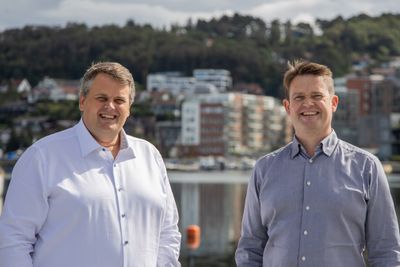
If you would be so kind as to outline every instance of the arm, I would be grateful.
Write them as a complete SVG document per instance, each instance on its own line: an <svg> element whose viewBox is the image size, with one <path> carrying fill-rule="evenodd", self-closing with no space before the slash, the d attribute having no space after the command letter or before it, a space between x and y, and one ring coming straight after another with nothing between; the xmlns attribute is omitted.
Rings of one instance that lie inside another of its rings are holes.
<svg viewBox="0 0 400 267"><path fill-rule="evenodd" d="M243 217L241 234L235 256L236 263L238 267L251 267L262 266L263 262L263 252L268 239L267 231L266 227L262 225L259 198L259 190L258 177L261 177L261 173L258 170L256 165L251 178L249 182L247 192Z"/></svg>
<svg viewBox="0 0 400 267"><path fill-rule="evenodd" d="M163 180L166 197L166 206L165 215L163 219L161 231L160 236L160 242L157 261L157 266L162 267L177 267L181 266L179 262L179 253L180 249L181 235L178 228L178 222L179 218L177 208L169 182L164 164L162 160L160 154L157 155L157 160L163 174L164 182Z"/></svg>
<svg viewBox="0 0 400 267"><path fill-rule="evenodd" d="M7 192L4 208L0 220L0 266L7 267L11 267L15 266L22 267L33 267L31 254L34 252L34 245L36 241L36 235L40 229L46 217L48 206L47 199L44 195L43 185L42 181L43 175L43 169L41 164L39 152L35 149L29 148L21 157L18 161L13 170L11 182Z"/></svg>
<svg viewBox="0 0 400 267"><path fill-rule="evenodd" d="M380 162L376 159L373 163L369 174L370 176L370 182L368 206L366 226L366 239L369 263L373 267L380 267L385 266L389 267L400 266L400 242L398 222L395 211L394 206L386 176Z"/></svg>

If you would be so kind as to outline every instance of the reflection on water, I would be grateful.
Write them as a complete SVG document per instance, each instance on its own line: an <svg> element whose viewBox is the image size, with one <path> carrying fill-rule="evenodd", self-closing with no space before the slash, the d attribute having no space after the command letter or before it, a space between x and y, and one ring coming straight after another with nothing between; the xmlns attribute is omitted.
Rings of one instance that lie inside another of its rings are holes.
<svg viewBox="0 0 400 267"><path fill-rule="evenodd" d="M224 267L235 266L233 255L240 232L241 221L247 187L247 183L251 175L251 171L224 171L220 172L216 171L180 172L169 171L168 174L171 182L171 186L176 200L180 216L180 227L182 234L182 241L181 260L183 266L189 266L188 262L188 255L192 254L196 257L195 266L200 267L204 266L211 267ZM185 228L191 224L198 224L201 228L201 247L193 253L189 253L185 245L186 237ZM388 179L395 205L398 218L400 218L400 174L389 175ZM5 192L8 185L8 179L6 179L5 188ZM9 172L6 176L9 178Z"/></svg>
<svg viewBox="0 0 400 267"><path fill-rule="evenodd" d="M243 172L239 171L224 171L220 172L216 171L182 172L170 171L168 172L180 216L180 228L183 235L181 257L184 264L189 252L185 245L186 236L185 231L186 227L191 224L198 224L201 228L201 236L202 240L200 248L194 254L207 259L212 259L212 263L209 262L195 266L234 266L233 255L240 232L241 221L247 187L247 183L251 175L250 171ZM398 218L400 218L400 174L393 175L388 175L388 180L391 187L391 191L395 204Z"/></svg>
<svg viewBox="0 0 400 267"><path fill-rule="evenodd" d="M201 246L196 252L197 255L225 255L232 254L236 246L240 233L240 226L248 180L250 176L250 172L231 171L217 172L208 172L169 172L169 176L180 215L180 228L182 231L183 239L182 253L187 255L188 251L185 246L186 235L185 230L189 224L198 224L201 228Z"/></svg>

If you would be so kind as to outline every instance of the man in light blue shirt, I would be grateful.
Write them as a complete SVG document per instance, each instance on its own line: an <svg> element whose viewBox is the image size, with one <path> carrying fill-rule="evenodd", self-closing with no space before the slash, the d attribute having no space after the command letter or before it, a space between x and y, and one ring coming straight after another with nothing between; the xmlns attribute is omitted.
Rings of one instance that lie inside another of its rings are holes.
<svg viewBox="0 0 400 267"><path fill-rule="evenodd" d="M155 147L146 141L127 135L122 127L130 114L130 108L134 98L134 83L131 73L119 63L105 62L91 66L82 79L79 107L82 113L82 118L78 124L66 130L46 137L38 141L25 151L14 167L2 214L0 218L0 267L149 267L180 266L178 261L181 235L178 230L178 214L163 161Z"/></svg>
<svg viewBox="0 0 400 267"><path fill-rule="evenodd" d="M297 61L290 65L284 77L286 97L283 103L295 131L293 142L278 150L264 156L257 161L248 188L242 226L242 231L235 257L238 267L290 267L294 266L321 267L360 267L365 266L363 255L366 249L370 266L377 267L389 267L400 266L400 243L398 223L386 176L378 159L371 154L339 139L331 126L333 112L337 109L339 99L334 93L332 74L328 67L311 62Z"/></svg>

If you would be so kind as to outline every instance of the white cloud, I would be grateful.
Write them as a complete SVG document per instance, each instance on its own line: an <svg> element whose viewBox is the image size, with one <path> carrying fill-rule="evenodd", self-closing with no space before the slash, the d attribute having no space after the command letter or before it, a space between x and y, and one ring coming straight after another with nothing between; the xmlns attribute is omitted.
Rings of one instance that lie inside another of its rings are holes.
<svg viewBox="0 0 400 267"><path fill-rule="evenodd" d="M378 15L384 12L400 13L400 5L398 0L387 0L383 1L369 0L246 0L204 0L198 1L182 0L61 0L0 0L0 30L13 27L21 27L25 25L39 24L44 25L63 25L67 22L78 22L85 23L90 26L114 23L123 26L129 18L140 24L148 23L157 27L169 27L172 23L185 24L190 17L194 21L200 18L208 19L226 14L230 15L236 12L246 15L256 16L267 22L277 19L284 21L290 20L295 23L301 21L312 22L315 18L326 19L332 19L340 14L345 18L363 13L371 15Z"/></svg>
<svg viewBox="0 0 400 267"><path fill-rule="evenodd" d="M185 24L190 17L194 20L201 18L209 19L213 17L217 17L223 14L233 14L229 11L203 12L187 12L170 10L160 5L152 5L137 3L113 3L104 1L100 2L96 2L93 0L64 0L60 5L52 9L44 10L40 12L41 16L53 21L59 21L64 23L69 22L84 22L90 25L110 24L112 23L121 25L125 24L128 19L131 19L138 23L142 24L146 23L151 24L157 27L169 27L172 23Z"/></svg>
<svg viewBox="0 0 400 267"><path fill-rule="evenodd" d="M265 3L247 10L248 13L261 18L266 21L271 21L274 19L278 19L282 21L290 20L295 23L297 23L301 21L310 23L316 19L332 19L340 15L346 18L364 13L373 16L386 12L400 12L400 6L397 0L388 0L384 2L379 2L371 0L332 0L328 1L324 0L286 0L273 3Z"/></svg>

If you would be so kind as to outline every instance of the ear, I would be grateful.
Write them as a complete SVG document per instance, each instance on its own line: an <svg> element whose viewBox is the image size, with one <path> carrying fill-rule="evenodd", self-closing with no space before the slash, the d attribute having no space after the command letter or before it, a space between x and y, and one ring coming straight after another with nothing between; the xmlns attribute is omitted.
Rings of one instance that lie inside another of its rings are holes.
<svg viewBox="0 0 400 267"><path fill-rule="evenodd" d="M84 103L85 101L85 97L82 95L80 95L79 100L79 108L82 113L83 110Z"/></svg>
<svg viewBox="0 0 400 267"><path fill-rule="evenodd" d="M282 102L283 105L285 109L287 114L290 115L290 107L289 109L290 102L286 99L285 98Z"/></svg>
<svg viewBox="0 0 400 267"><path fill-rule="evenodd" d="M335 112L336 112L338 104L339 104L339 97L337 95L333 95L331 101L332 107L332 111Z"/></svg>

